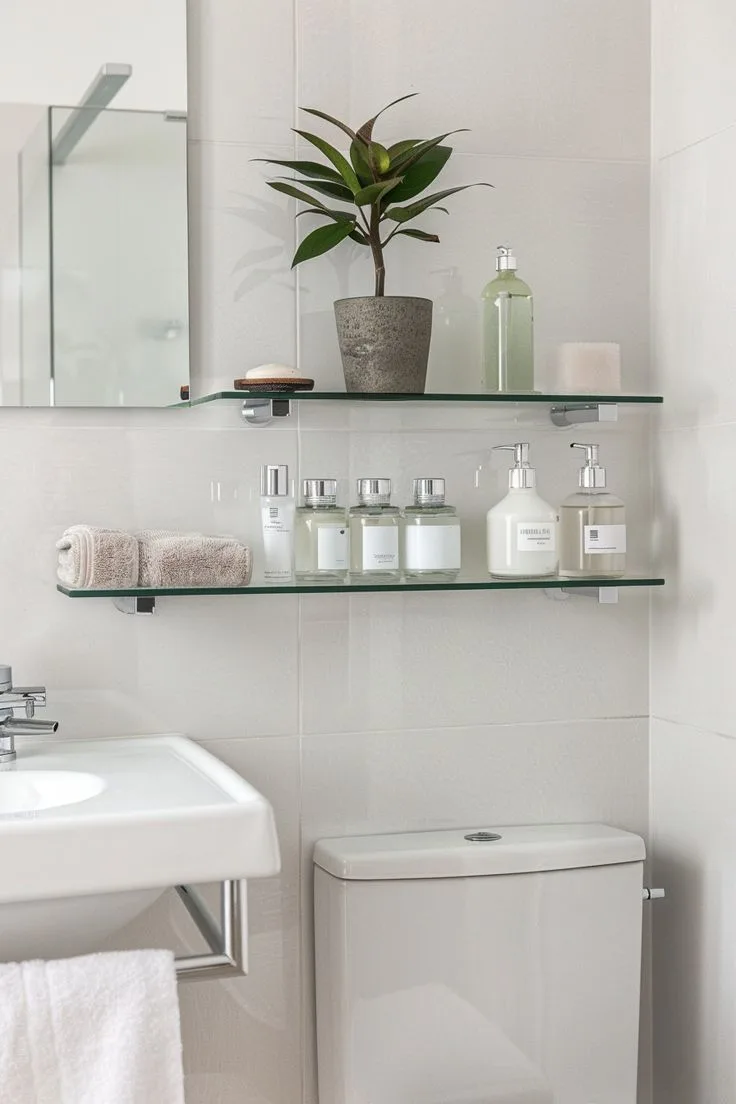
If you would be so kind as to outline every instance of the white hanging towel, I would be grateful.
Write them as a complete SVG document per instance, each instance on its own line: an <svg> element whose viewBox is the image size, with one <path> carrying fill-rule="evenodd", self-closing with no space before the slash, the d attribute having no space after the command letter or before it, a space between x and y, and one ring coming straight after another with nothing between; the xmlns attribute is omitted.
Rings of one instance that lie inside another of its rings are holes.
<svg viewBox="0 0 736 1104"><path fill-rule="evenodd" d="M179 1007L173 956L169 951L129 951L97 954L63 960L0 965L0 1100L11 1104L184 1104Z"/></svg>

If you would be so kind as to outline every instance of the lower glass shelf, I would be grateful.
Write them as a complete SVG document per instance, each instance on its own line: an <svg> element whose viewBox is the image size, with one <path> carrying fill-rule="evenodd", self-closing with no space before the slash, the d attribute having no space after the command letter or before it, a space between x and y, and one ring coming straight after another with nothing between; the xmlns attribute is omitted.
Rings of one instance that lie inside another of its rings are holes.
<svg viewBox="0 0 736 1104"><path fill-rule="evenodd" d="M269 584L257 582L245 587L149 588L127 588L98 590L90 589L74 589L58 584L56 589L68 597L76 599L111 598L147 598L224 595L339 593L462 591L549 590L565 590L611 588L654 587L664 585L665 579L656 577L632 575L620 579L602 578L564 578L560 577L507 579L459 577L453 581L389 580L378 582L315 582L299 581Z"/></svg>

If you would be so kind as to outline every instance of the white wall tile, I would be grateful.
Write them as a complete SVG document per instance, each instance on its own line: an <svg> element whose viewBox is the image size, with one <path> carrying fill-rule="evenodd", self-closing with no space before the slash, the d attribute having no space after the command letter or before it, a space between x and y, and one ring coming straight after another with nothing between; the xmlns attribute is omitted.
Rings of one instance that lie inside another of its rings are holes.
<svg viewBox="0 0 736 1104"><path fill-rule="evenodd" d="M655 882L665 887L668 897L653 909L655 982L655 1099L658 1104L691 1104L695 1101L728 1101L734 1098L733 1039L736 1034L736 970L733 953L733 930L736 923L736 810L733 793L736 770L736 741L700 728L654 720L651 733L652 819Z"/></svg>
<svg viewBox="0 0 736 1104"><path fill-rule="evenodd" d="M295 281L290 269L294 240L294 203L266 186L271 169L255 158L289 158L293 154L288 146L240 145L194 142L190 144L190 198L191 212L190 262L192 394L197 395L221 388L232 388L234 378L242 377L250 367L275 361L292 365L296 362Z"/></svg>
<svg viewBox="0 0 736 1104"><path fill-rule="evenodd" d="M736 463L736 426L672 431L661 435L655 479L659 485L658 536L668 584L654 600L652 710L657 717L736 736L736 701L733 682L726 674L733 641L733 623L736 613L731 550L736 540L736 519L730 506L732 474Z"/></svg>
<svg viewBox="0 0 736 1104"><path fill-rule="evenodd" d="M736 124L736 71L733 64L733 45L736 40L736 9L730 0L652 0L653 144L655 156L664 156Z"/></svg>
<svg viewBox="0 0 736 1104"><path fill-rule="evenodd" d="M294 0L269 0L268 5L244 3L239 0L188 0L189 132L191 137L225 142L264 143L290 143L294 109L295 62L294 53Z"/></svg>
<svg viewBox="0 0 736 1104"><path fill-rule="evenodd" d="M275 809L282 860L281 876L248 884L249 972L246 978L226 981L190 982L180 986L187 1104L294 1104L300 1097L300 984L298 910L300 870L299 849L299 752L298 738L206 741L204 745L264 793ZM179 953L200 953L203 942L175 894L171 893L111 941L111 947L165 946Z"/></svg>
<svg viewBox="0 0 736 1104"><path fill-rule="evenodd" d="M305 1104L317 1104L314 1083L314 1038L311 954L311 856L314 843L321 837L457 827L488 827L505 824L588 821L602 821L646 835L648 799L647 723L644 719L601 722L500 726L454 730L372 733L305 738L303 742L303 826L305 1038Z"/></svg>
<svg viewBox="0 0 736 1104"><path fill-rule="evenodd" d="M437 134L459 127L470 127L471 134L457 136L458 148L474 153L602 158L646 158L648 154L649 5L638 0L544 0L519 0L511 5L499 0L466 0L452 10L434 0L404 0L399 5L386 0L302 0L299 6L300 106L321 108L356 127L391 100L413 91L422 95L389 113L376 131L378 139Z"/></svg>
<svg viewBox="0 0 736 1104"><path fill-rule="evenodd" d="M480 298L483 287L494 276L496 244L511 241L519 261L519 274L529 282L535 297L536 385L552 384L551 360L557 344L568 341L616 341L622 344L624 389L647 389L649 376L649 307L648 284L649 171L646 165L457 155L450 160L439 185L446 188L476 181L491 182L495 189L476 188L449 198L450 216L429 213L416 224L440 235L440 245L395 238L387 250L387 293L427 296L434 301L434 325L428 386L432 391L478 391L480 376ZM301 368L325 389L344 387L332 304L336 298L373 293L369 251L350 243L298 268L300 284ZM302 233L310 216L300 219Z"/></svg>
<svg viewBox="0 0 736 1104"><path fill-rule="evenodd" d="M736 421L736 381L732 367L736 353L736 318L733 307L736 291L732 244L736 236L736 212L731 184L736 168L736 127L655 164L653 207L653 288L655 365L654 386L666 394L663 416L665 425L702 425Z"/></svg>

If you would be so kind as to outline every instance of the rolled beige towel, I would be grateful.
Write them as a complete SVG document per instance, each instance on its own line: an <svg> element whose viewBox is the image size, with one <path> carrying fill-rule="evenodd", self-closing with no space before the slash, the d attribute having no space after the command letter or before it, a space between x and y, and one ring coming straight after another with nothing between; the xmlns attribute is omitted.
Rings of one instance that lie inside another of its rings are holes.
<svg viewBox="0 0 736 1104"><path fill-rule="evenodd" d="M139 533L139 586L149 588L227 587L245 587L250 581L252 569L251 550L232 537L208 536L198 533L173 532L164 530L147 530Z"/></svg>
<svg viewBox="0 0 736 1104"><path fill-rule="evenodd" d="M56 544L58 555L57 575L61 583L72 589L127 589L138 585L139 565L139 546L135 537L123 531L87 525L75 525L65 530L61 538Z"/></svg>

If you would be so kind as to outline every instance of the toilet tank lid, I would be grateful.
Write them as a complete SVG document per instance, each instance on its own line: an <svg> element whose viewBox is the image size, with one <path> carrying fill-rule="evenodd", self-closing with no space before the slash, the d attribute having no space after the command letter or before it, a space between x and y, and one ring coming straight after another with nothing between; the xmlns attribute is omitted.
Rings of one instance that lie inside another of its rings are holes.
<svg viewBox="0 0 736 1104"><path fill-rule="evenodd" d="M461 877L525 873L599 866L644 861L645 842L635 834L601 824L571 824L459 829L327 839L317 842L314 852L314 864L334 876L346 880L378 880ZM484 834L499 835L500 839L473 841L465 837Z"/></svg>

